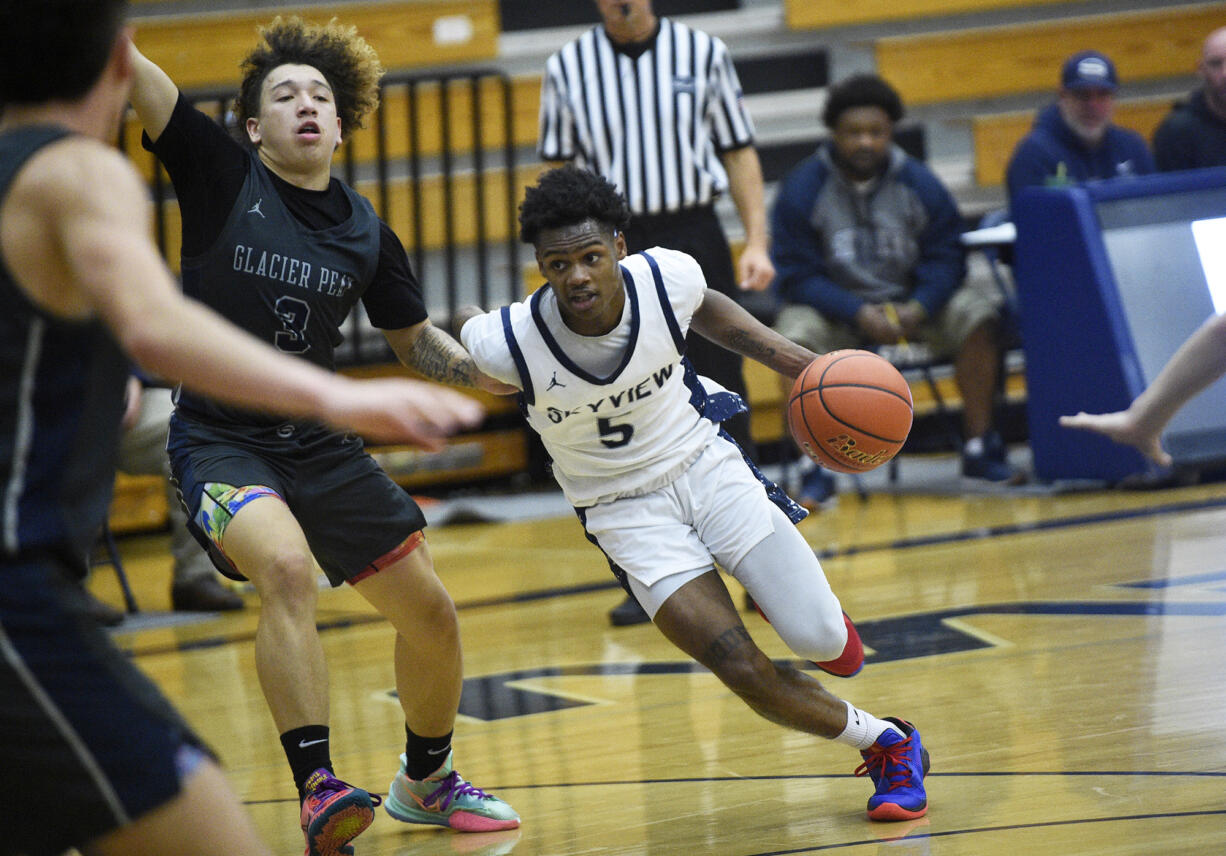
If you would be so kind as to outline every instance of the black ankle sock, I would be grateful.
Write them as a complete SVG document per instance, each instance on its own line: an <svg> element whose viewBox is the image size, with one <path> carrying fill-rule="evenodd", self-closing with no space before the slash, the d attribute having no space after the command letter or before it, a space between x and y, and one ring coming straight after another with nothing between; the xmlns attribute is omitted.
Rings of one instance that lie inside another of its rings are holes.
<svg viewBox="0 0 1226 856"><path fill-rule="evenodd" d="M323 768L332 773L332 765L330 757L329 727L325 725L307 725L282 733L280 739L287 758L301 799L305 796L305 781L315 770Z"/></svg>
<svg viewBox="0 0 1226 856"><path fill-rule="evenodd" d="M406 726L406 775L415 780L421 780L433 773L446 761L451 745L453 731L441 737L423 737L415 734Z"/></svg>

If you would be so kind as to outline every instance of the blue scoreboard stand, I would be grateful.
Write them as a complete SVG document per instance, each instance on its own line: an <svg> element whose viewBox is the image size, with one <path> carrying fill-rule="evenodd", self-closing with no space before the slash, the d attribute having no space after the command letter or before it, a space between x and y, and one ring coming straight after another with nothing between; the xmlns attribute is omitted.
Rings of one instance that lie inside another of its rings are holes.
<svg viewBox="0 0 1226 856"><path fill-rule="evenodd" d="M1226 311L1226 167L1092 182L1077 186L1028 188L1016 199L1012 214L1016 229L1014 265L1026 366L1028 423L1036 476L1043 480L1096 479L1112 482L1150 470L1153 466L1137 452L1093 434L1060 428L1057 417L1078 412L1109 412L1124 409L1151 382L1179 346L1210 314ZM1226 381L1219 380L1181 410L1162 437L1177 465L1197 466L1226 461Z"/></svg>

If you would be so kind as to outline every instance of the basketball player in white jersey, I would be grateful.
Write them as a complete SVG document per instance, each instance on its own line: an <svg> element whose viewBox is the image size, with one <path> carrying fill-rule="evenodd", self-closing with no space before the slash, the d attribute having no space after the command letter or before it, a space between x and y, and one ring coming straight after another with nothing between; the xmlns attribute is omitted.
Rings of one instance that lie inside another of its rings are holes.
<svg viewBox="0 0 1226 856"><path fill-rule="evenodd" d="M689 255L659 247L628 257L622 233L631 215L615 187L600 176L568 166L547 172L527 193L520 212L521 237L535 246L538 265L549 284L525 301L490 313L468 306L456 313L461 340L483 372L520 389L524 412L552 457L554 473L590 538L607 555L611 568L671 642L714 673L755 711L771 721L858 748L877 790L867 805L873 820L910 820L928 811L923 781L929 765L917 729L899 718L879 719L830 694L816 679L794 667L772 662L750 637L717 570L717 564L742 583L789 648L831 674L851 677L863 664L863 648L810 547L792 525L806 513L760 474L717 423L744 406L739 398L696 376L683 354L688 329L793 378L816 356L759 323L729 298L707 287L702 270Z"/></svg>

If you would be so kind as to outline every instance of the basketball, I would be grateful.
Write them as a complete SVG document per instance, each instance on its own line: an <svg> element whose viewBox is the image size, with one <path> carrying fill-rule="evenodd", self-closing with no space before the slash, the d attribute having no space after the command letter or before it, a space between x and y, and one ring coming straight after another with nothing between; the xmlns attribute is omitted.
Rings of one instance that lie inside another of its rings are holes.
<svg viewBox="0 0 1226 856"><path fill-rule="evenodd" d="M870 471L892 459L903 446L912 425L913 404L909 386L903 376L889 361L869 351L848 349L830 352L814 360L795 380L788 399L787 414L789 429L795 441L806 454L824 468L841 473L858 473Z"/></svg>

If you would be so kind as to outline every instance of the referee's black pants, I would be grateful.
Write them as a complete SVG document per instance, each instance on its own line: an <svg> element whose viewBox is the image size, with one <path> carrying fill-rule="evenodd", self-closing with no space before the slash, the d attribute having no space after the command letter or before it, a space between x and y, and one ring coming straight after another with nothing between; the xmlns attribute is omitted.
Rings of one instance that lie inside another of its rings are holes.
<svg viewBox="0 0 1226 856"><path fill-rule="evenodd" d="M712 205L707 205L676 212L634 216L625 234L629 252L638 252L657 246L684 252L695 258L704 272L709 287L726 295L739 303L739 290L732 262L731 251ZM698 373L706 376L739 395L748 403L741 356L709 341L695 332L687 334L687 355ZM757 456L750 434L749 413L742 413L724 422L723 426L752 459Z"/></svg>

